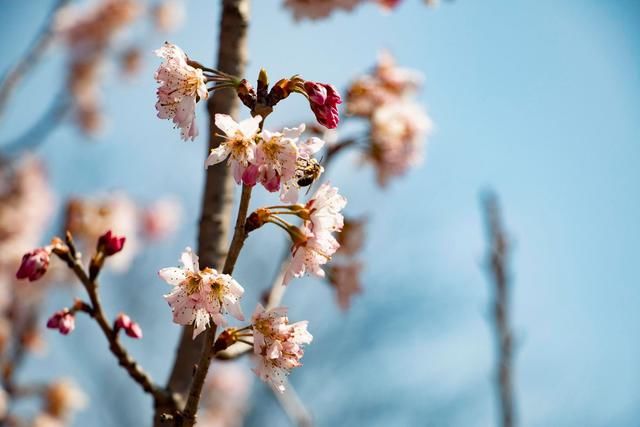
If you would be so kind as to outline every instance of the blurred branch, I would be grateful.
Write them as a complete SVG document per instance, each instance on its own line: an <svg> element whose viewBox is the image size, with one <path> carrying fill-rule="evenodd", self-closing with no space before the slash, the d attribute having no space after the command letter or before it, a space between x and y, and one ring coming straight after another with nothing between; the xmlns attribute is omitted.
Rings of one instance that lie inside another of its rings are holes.
<svg viewBox="0 0 640 427"><path fill-rule="evenodd" d="M286 384L284 393L280 393L272 389L274 395L289 418L296 427L313 427L314 425L313 419L310 413L289 381L285 380Z"/></svg>
<svg viewBox="0 0 640 427"><path fill-rule="evenodd" d="M508 272L508 262L510 247L509 240L503 227L498 200L495 194L488 192L482 196L482 203L484 211L489 242L488 257L489 277L494 288L494 324L498 350L497 371L497 386L499 393L502 427L515 427L515 403L513 383L513 335L510 323L510 280Z"/></svg>
<svg viewBox="0 0 640 427"><path fill-rule="evenodd" d="M45 141L49 134L57 128L69 111L71 106L71 101L64 94L60 94L54 98L49 107L37 122L36 122L20 136L8 142L0 144L0 149L4 154L15 155L35 148Z"/></svg>
<svg viewBox="0 0 640 427"><path fill-rule="evenodd" d="M55 16L59 9L65 6L71 0L55 0L54 4L47 16L45 23L32 42L29 48L18 62L6 72L0 84L0 117L1 117L11 96L21 81L40 60L54 39L53 23Z"/></svg>

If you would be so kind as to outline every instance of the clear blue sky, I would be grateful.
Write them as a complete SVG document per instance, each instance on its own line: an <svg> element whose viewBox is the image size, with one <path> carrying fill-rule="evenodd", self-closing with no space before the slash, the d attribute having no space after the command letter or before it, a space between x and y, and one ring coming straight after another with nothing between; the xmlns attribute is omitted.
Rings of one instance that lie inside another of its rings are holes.
<svg viewBox="0 0 640 427"><path fill-rule="evenodd" d="M327 286L312 280L293 284L288 300L294 319L308 318L315 339L305 355L305 365L291 379L316 415L319 426L495 426L496 414L492 391L493 343L488 323L489 292L482 268L485 244L478 204L478 191L490 185L500 194L508 227L517 242L513 260L515 328L517 332L516 387L521 426L636 426L640 417L640 262L638 248L640 241L640 167L640 4L632 0L531 0L518 2L457 0L429 10L419 0L408 0L391 16L367 5L351 15L340 13L328 21L295 25L276 0L255 0L250 40L250 78L263 66L274 79L296 73L343 87L352 77L372 64L379 48L390 48L401 64L422 70L427 75L423 98L437 126L424 167L382 192L374 188L370 171L358 168L355 158L344 157L331 178L350 199L351 213L367 213L372 220L366 255L365 294L345 316L336 309ZM174 264L181 248L194 242L206 139L183 144L168 123L155 119L153 69L158 63L149 53L146 68L138 79L124 85L108 79L104 97L112 128L96 141L87 141L70 126L58 130L38 152L45 157L60 197L123 188L146 200L170 192L178 193L186 206L187 220L179 236L148 251L130 274L104 288L111 312L124 309L141 320L146 339L130 347L156 377L165 377L177 332L161 295L166 290L155 274L158 268ZM117 368L93 327L83 320L70 338L49 333L50 354L29 364L26 376L48 376L54 364L66 375L76 377L92 397L92 406L78 417L76 426L138 425L149 417L149 404ZM29 80L0 127L1 140L19 133L45 107L60 83L62 62L55 53ZM20 55L45 13L45 3L13 2L0 17L0 70ZM216 45L218 1L190 0L187 26L170 39L203 62L211 62ZM240 262L238 278L249 291L245 312L273 269L270 254L283 243L274 232L251 240ZM257 384L250 426L279 426L283 419L263 385ZM300 99L287 102L270 123L286 124L311 118ZM68 292L53 296L50 310L68 303Z"/></svg>

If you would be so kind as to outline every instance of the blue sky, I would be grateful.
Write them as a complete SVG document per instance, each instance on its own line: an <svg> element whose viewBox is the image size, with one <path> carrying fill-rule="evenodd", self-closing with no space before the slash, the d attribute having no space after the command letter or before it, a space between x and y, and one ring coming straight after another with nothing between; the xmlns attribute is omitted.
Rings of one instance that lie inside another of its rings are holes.
<svg viewBox="0 0 640 427"><path fill-rule="evenodd" d="M489 186L500 194L507 226L515 240L512 268L514 279L514 322L517 335L516 390L522 426L634 426L640 416L639 270L640 204L638 193L640 150L640 4L632 0L609 2L589 0L503 2L498 0L445 2L436 9L425 8L419 0L407 0L396 12L386 15L373 6L364 6L352 14L338 13L329 21L295 24L275 0L255 0L250 38L250 79L264 66L274 79L296 73L341 87L372 64L380 47L394 52L401 64L424 71L426 80L422 98L436 124L425 165L382 192L373 186L371 170L358 167L356 156L344 156L330 178L349 197L351 213L366 213L372 220L366 254L365 293L348 314L339 313L326 286L313 280L294 284L287 300L294 319L308 319L316 339L305 355L305 366L291 377L321 426L381 425L480 426L495 425L496 413L492 392L493 342L488 323L489 293L482 266L485 246L477 195ZM164 378L177 333L161 295L166 290L154 274L159 267L175 264L180 248L194 243L206 140L183 144L168 123L155 119L153 68L158 64L149 51L145 71L131 83L106 82L105 105L111 126L104 136L89 142L69 125L58 130L38 152L45 157L60 202L69 194L90 194L120 187L147 201L166 192L179 194L188 214L181 234L142 255L135 270L104 289L111 312L123 308L142 320L146 339L130 347L156 377ZM132 388L104 350L103 341L87 322L66 339L50 333L50 354L29 364L26 376L44 376L53 363L66 375L77 377L94 400L90 409L79 415L76 426L113 426L113 405L122 405L126 426L147 418L148 400ZM56 93L62 73L61 55L54 53L26 83L0 126L1 141L21 132ZM214 57L218 2L190 0L187 27L170 38L204 63ZM21 54L47 9L23 2L11 5L0 18L1 70ZM240 261L238 279L248 289L248 305L273 265L271 250L282 246L281 236L270 231L252 240ZM281 425L282 417L269 393L258 383L249 425ZM311 117L302 99L292 99L272 116L270 126L306 120ZM52 296L51 310L67 303L69 293ZM265 194L253 203L269 200Z"/></svg>

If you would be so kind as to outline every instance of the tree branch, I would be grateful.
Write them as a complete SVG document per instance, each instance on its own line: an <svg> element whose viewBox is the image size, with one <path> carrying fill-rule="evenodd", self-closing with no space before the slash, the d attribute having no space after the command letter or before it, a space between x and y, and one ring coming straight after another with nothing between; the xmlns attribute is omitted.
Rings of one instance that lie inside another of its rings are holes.
<svg viewBox="0 0 640 427"><path fill-rule="evenodd" d="M118 334L112 327L106 316L99 297L98 290L98 281L90 279L79 260L69 253L65 260L76 276L81 282L88 294L91 304L91 315L98 324L109 344L109 349L116 358L121 366L125 369L132 379L142 387L142 389L153 397L155 405L173 405L175 408L175 403L170 393L163 388L156 385L149 376L142 368L128 353L118 340Z"/></svg>
<svg viewBox="0 0 640 427"><path fill-rule="evenodd" d="M508 238L502 224L497 196L492 193L488 193L483 196L482 201L485 214L487 233L489 241L488 259L489 267L489 277L494 287L494 323L496 339L498 348L497 373L496 384L498 388L502 427L513 427L515 423L515 405L512 370L513 360L513 335L510 323L510 284L507 265L510 247Z"/></svg>

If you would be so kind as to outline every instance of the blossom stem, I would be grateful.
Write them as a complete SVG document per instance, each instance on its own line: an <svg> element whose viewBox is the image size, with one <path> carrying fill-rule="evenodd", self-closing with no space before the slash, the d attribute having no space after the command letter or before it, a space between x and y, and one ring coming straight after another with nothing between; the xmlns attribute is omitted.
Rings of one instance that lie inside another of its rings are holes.
<svg viewBox="0 0 640 427"><path fill-rule="evenodd" d="M192 427L195 423L195 419L202 390L209 368L211 360L214 354L213 351L215 341L216 329L215 325L207 330L205 340L200 359L193 377L185 408L180 417L180 427ZM245 229L245 224L249 208L252 186L243 185L234 231L232 239L222 272L224 274L232 274L238 257L241 251L248 234Z"/></svg>
<svg viewBox="0 0 640 427"><path fill-rule="evenodd" d="M98 292L98 284L97 280L91 280L89 276L85 271L83 266L79 258L72 257L70 252L67 257L60 256L67 263L86 290L90 300L91 306L91 316L96 321L109 343L109 349L116 358L121 366L125 369L133 380L141 386L144 391L150 394L154 398L155 404L170 405L175 407L176 403L170 393L165 389L155 384L150 377L142 368L128 353L118 340L118 334L112 328L104 312Z"/></svg>

